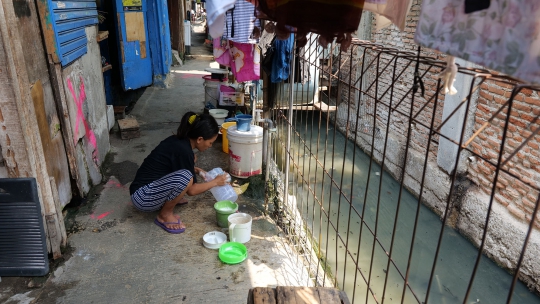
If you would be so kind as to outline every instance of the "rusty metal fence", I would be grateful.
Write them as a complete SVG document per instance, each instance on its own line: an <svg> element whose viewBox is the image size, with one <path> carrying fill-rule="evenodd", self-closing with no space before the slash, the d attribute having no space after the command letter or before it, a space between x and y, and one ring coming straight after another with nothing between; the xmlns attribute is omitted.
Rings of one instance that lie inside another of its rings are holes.
<svg viewBox="0 0 540 304"><path fill-rule="evenodd" d="M312 36L303 50L295 48L288 82L271 85L269 113L277 128L269 136L271 144L267 156L268 209L310 271L314 283L323 286L333 285L346 291L352 303L540 303L538 296L540 267L535 251L540 248L538 238L539 167L534 147L538 140L538 88L478 67L459 66L460 93L453 97L446 94L438 74L446 67L446 62L423 50L400 50L356 39L347 51L333 45L325 49L318 47L316 37Z"/></svg>

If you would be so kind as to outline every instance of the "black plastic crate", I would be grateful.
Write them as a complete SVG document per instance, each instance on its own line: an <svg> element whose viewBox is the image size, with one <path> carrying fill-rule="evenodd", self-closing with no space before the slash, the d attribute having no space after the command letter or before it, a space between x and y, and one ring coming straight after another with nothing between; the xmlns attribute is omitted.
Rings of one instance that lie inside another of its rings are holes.
<svg viewBox="0 0 540 304"><path fill-rule="evenodd" d="M15 178L13 179L0 179L0 276L42 276L48 273L49 269L45 234L36 181L34 178Z"/></svg>

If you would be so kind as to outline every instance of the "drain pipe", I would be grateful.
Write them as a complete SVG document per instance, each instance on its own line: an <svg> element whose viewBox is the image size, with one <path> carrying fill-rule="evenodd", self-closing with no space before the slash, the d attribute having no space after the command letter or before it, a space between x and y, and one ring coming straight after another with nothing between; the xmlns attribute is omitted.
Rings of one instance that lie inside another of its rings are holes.
<svg viewBox="0 0 540 304"><path fill-rule="evenodd" d="M274 132L277 130L274 125L274 123L271 119L267 118L262 118L262 110L256 110L255 115L256 113L256 120L255 120L257 123L262 125L263 129L263 145L262 158L266 166L267 164L268 166L268 156L269 142L268 135L269 137L269 132Z"/></svg>
<svg viewBox="0 0 540 304"><path fill-rule="evenodd" d="M290 157L291 141L292 127L291 123L293 118L293 110L294 102L293 104L294 92L295 65L296 57L295 59L296 51L296 39L294 39L293 45L291 62L289 68L290 73L289 78L290 87L289 90L289 107L287 115L288 119L286 151L285 175L284 188L284 192L283 201L286 206L290 205L289 204L289 194L288 196L289 188L289 177Z"/></svg>
<svg viewBox="0 0 540 304"><path fill-rule="evenodd" d="M263 139L263 158L265 161L266 170L265 171L265 181L268 181L269 177L269 166L271 158L271 154L273 134L277 131L277 129L274 125L273 121L269 119L264 119L265 125L267 125L268 126L264 128Z"/></svg>

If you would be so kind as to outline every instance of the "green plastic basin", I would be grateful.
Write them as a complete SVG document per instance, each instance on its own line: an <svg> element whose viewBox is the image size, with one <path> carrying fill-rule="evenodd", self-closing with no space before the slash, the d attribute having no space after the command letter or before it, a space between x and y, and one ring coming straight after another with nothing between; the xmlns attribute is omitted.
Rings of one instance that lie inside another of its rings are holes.
<svg viewBox="0 0 540 304"><path fill-rule="evenodd" d="M247 257L247 250L246 246L240 243L236 242L229 242L222 245L219 249L219 258L223 263L230 264L237 264L243 262Z"/></svg>

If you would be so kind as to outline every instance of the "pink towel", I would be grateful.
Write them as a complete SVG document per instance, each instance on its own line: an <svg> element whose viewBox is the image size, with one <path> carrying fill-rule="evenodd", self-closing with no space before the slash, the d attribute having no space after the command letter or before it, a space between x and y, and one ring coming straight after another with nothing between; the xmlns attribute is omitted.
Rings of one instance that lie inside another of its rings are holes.
<svg viewBox="0 0 540 304"><path fill-rule="evenodd" d="M230 55L231 59L230 64L232 72L238 82L242 82L256 80L260 80L260 52L258 47L254 44L240 43L229 41L229 47Z"/></svg>
<svg viewBox="0 0 540 304"><path fill-rule="evenodd" d="M214 38L213 41L213 54L216 61L220 64L228 67L230 64L231 59L227 41L221 38Z"/></svg>

